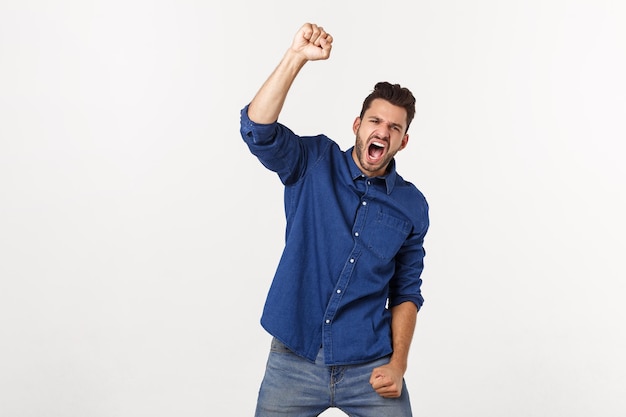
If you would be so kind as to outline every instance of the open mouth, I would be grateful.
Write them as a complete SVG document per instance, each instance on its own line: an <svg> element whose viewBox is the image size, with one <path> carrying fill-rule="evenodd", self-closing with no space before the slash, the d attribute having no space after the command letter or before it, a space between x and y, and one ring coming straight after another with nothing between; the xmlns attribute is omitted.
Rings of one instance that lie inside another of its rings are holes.
<svg viewBox="0 0 626 417"><path fill-rule="evenodd" d="M386 149L386 145L383 141L373 140L369 145L367 154L371 162L375 163L382 159Z"/></svg>

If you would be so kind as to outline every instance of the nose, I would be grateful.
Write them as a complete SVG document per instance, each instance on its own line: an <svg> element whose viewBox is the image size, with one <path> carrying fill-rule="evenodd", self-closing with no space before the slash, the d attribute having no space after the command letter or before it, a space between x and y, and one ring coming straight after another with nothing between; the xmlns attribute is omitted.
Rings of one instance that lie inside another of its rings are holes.
<svg viewBox="0 0 626 417"><path fill-rule="evenodd" d="M376 133L380 138L381 139L389 140L390 136L390 128L389 126L385 124L381 124L378 128Z"/></svg>

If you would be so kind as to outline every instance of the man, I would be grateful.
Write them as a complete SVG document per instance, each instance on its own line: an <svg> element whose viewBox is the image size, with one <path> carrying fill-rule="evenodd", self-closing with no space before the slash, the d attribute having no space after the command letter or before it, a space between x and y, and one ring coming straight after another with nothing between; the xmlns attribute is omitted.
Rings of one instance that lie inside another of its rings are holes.
<svg viewBox="0 0 626 417"><path fill-rule="evenodd" d="M299 417L317 416L329 407L339 408L352 417L411 417L409 396L403 379L418 310L423 302L420 290L424 256L423 241L428 228L428 206L420 191L396 172L394 155L406 147L409 138L407 131L415 112L415 99L408 89L385 82L378 83L364 102L361 114L354 120L355 146L344 152L327 136L300 137L277 121L288 92L296 76L307 62L329 58L334 38L321 27L307 23L300 28L279 64L249 104L241 110L241 135L252 153L269 169L276 172L284 185L285 210L287 219L285 247L268 294L261 322L273 338L265 375L259 392L256 417L280 416ZM313 115L324 117L328 115L323 109L306 109Z"/></svg>

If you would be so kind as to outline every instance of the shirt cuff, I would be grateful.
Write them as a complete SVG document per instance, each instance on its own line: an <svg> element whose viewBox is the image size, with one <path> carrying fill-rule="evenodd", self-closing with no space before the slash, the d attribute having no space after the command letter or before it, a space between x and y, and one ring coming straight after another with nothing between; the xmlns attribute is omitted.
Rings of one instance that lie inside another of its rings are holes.
<svg viewBox="0 0 626 417"><path fill-rule="evenodd" d="M277 124L277 122L266 124L257 123L249 119L248 114L248 109L249 105L247 105L241 110L240 125L240 129L241 135L245 142L249 144L258 145L268 144L272 142L275 136Z"/></svg>

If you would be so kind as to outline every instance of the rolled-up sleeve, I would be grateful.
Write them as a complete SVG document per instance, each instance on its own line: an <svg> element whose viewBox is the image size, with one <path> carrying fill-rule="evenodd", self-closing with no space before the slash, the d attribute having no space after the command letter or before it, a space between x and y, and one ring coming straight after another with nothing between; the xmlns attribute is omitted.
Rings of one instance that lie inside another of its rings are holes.
<svg viewBox="0 0 626 417"><path fill-rule="evenodd" d="M306 155L298 136L285 126L277 122L269 124L259 124L249 119L247 112L248 106L246 105L241 111L240 134L250 150L266 168L277 173L284 185L295 182L300 176L302 172Z"/></svg>
<svg viewBox="0 0 626 417"><path fill-rule="evenodd" d="M240 132L243 139L249 146L257 146L270 145L275 140L277 123L263 124L256 123L249 119L248 114L248 104L240 111Z"/></svg>
<svg viewBox="0 0 626 417"><path fill-rule="evenodd" d="M419 310L424 303L424 299L421 293L421 288L422 282L421 275L424 268L424 264L425 250L423 245L425 236L427 232L429 223L428 218L428 205L424 199L423 206L419 212L418 229L414 230L396 256L396 270L394 276L390 281L389 298L389 306L392 307L407 301L413 302Z"/></svg>

